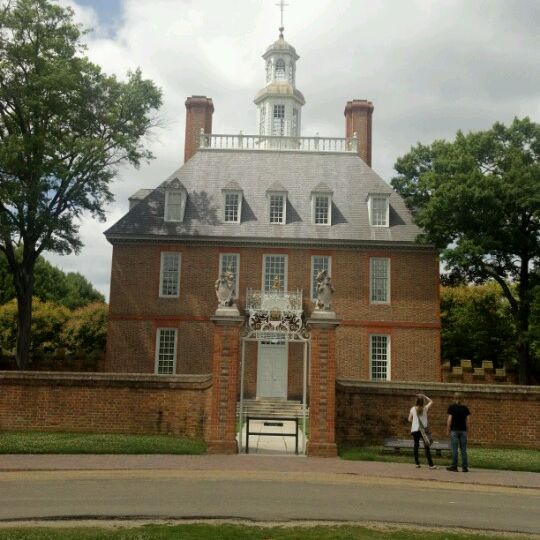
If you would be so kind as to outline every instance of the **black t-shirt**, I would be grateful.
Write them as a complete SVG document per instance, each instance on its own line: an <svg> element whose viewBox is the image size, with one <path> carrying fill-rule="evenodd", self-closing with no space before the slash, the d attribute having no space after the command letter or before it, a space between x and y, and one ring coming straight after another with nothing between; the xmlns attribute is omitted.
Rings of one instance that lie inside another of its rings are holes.
<svg viewBox="0 0 540 540"><path fill-rule="evenodd" d="M455 403L448 406L448 414L452 416L450 431L467 431L466 417L471 414L467 406Z"/></svg>

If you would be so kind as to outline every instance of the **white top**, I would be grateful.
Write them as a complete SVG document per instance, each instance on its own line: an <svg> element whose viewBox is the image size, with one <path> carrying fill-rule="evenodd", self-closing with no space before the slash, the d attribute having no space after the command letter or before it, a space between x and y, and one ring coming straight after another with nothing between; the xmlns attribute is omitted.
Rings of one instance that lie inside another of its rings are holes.
<svg viewBox="0 0 540 540"><path fill-rule="evenodd" d="M409 417L412 417L411 433L420 430L418 419L419 417L417 413L416 406L412 406ZM424 407L420 418L425 428L428 424L427 407L425 405Z"/></svg>

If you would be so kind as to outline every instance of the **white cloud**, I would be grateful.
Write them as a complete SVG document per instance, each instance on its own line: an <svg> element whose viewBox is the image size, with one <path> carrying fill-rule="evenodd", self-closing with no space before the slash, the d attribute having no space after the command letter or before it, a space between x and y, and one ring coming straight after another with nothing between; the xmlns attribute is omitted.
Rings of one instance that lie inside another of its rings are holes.
<svg viewBox="0 0 540 540"><path fill-rule="evenodd" d="M540 110L537 30L540 25L540 3L535 0L508 2L504 0L428 0L360 2L349 0L292 0L285 13L285 36L301 56L298 66L298 86L308 100L303 115L303 134L344 136L344 107L347 99L366 98L374 102L373 166L385 178L390 180L394 161L418 141L428 143L437 138L451 138L457 130L486 129L496 121L510 122L514 115L538 117ZM89 57L107 71L121 76L138 66L164 90L164 104L160 115L168 122L150 144L157 160L137 171L123 169L112 188L118 202L111 206L107 225L85 221L81 231L86 246L80 256L48 257L67 270L80 270L107 295L111 248L101 233L127 210L127 197L141 187L154 187L183 162L184 102L187 95L204 94L214 99L214 132L255 131L254 95L264 84L263 51L278 37L279 15L275 0L239 0L234 3L217 0L124 0L122 17L113 36L102 31L94 9L77 7L76 0L61 0L75 7L78 20L96 29L86 37Z"/></svg>

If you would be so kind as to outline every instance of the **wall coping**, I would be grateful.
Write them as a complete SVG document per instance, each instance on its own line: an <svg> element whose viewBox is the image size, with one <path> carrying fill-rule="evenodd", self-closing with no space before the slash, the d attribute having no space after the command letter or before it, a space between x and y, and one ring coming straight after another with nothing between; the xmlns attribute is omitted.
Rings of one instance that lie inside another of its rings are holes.
<svg viewBox="0 0 540 540"><path fill-rule="evenodd" d="M340 379L336 381L336 385L344 390L362 389L365 393L393 393L397 391L414 394L421 391L426 393L430 392L448 395L458 391L464 393L464 399L468 396L481 395L487 398L489 394L495 399L505 396L511 396L538 399L540 399L540 386L502 385L471 384L455 383L421 382L366 381L360 380L350 380Z"/></svg>
<svg viewBox="0 0 540 540"><path fill-rule="evenodd" d="M204 390L212 386L212 374L197 375L193 374L168 376L152 374L81 372L9 371L0 371L0 385L41 386L73 386L96 387L117 387L159 389L182 389Z"/></svg>

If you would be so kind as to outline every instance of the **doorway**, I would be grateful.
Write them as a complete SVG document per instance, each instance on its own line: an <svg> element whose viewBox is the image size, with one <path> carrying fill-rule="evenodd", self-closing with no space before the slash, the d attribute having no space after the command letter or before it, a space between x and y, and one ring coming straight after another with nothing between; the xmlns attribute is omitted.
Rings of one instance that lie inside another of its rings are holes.
<svg viewBox="0 0 540 540"><path fill-rule="evenodd" d="M257 378L257 398L276 398L287 399L288 365L288 344L285 340L279 343L274 343L266 341L260 341L258 347Z"/></svg>

